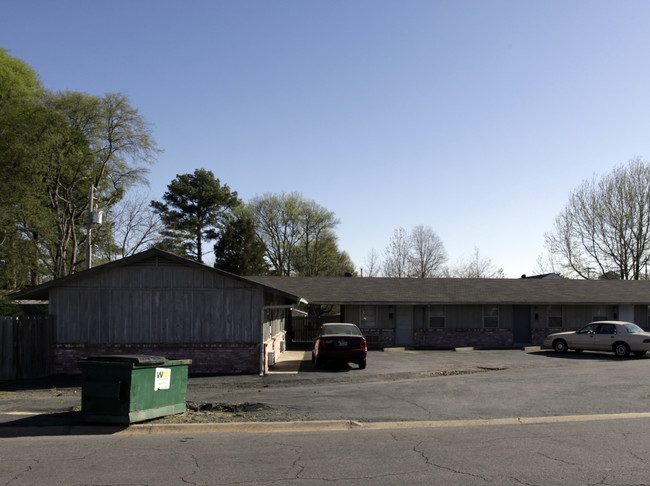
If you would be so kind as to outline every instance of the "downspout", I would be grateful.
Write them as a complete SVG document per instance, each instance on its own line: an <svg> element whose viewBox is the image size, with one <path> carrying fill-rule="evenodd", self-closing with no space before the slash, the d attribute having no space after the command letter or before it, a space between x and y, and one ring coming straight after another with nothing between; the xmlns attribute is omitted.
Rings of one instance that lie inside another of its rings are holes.
<svg viewBox="0 0 650 486"><path fill-rule="evenodd" d="M300 311L294 308L302 304L307 304L309 303L305 300L301 298L294 304L286 305L275 305L263 306L261 312L261 321L260 356L260 376L265 376L265 358L264 345L265 341L264 336L265 314L266 310L284 309L288 309L303 313L305 311Z"/></svg>

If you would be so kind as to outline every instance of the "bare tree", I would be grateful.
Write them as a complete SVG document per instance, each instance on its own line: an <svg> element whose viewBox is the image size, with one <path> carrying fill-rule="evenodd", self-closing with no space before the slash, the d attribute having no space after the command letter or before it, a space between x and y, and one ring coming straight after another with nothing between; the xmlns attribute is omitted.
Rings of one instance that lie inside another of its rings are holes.
<svg viewBox="0 0 650 486"><path fill-rule="evenodd" d="M418 225L408 235L404 228L396 229L385 252L384 269L384 277L407 277L426 278L435 276L440 270L447 257L443 243L431 228Z"/></svg>
<svg viewBox="0 0 650 486"><path fill-rule="evenodd" d="M419 225L413 228L409 237L409 277L425 278L434 277L447 259L447 255L443 243L436 233L428 226Z"/></svg>
<svg viewBox="0 0 650 486"><path fill-rule="evenodd" d="M534 273L540 275L545 274L549 274L554 273L560 275L560 271L557 270L558 265L555 260L553 255L549 253L550 254L544 255L540 254L536 261L536 266L534 269Z"/></svg>
<svg viewBox="0 0 650 486"><path fill-rule="evenodd" d="M365 270L365 277L378 277L380 273L381 269L381 258L378 252L373 248L364 261L365 268L361 270Z"/></svg>
<svg viewBox="0 0 650 486"><path fill-rule="evenodd" d="M148 195L136 192L130 194L112 208L108 213L106 219L112 230L114 245L99 247L100 255L109 261L130 256L142 250L151 247L163 239L161 233L165 228L155 211L150 207Z"/></svg>
<svg viewBox="0 0 650 486"><path fill-rule="evenodd" d="M493 278L506 278L503 269L494 266L491 259L480 255L479 249L476 246L472 255L468 260L462 260L454 267L446 270L446 276L454 278L472 278L476 279Z"/></svg>
<svg viewBox="0 0 650 486"><path fill-rule="evenodd" d="M638 158L617 168L610 174L599 179L595 177L582 183L571 195L569 201L562 212L555 218L554 231L546 234L546 242L550 253L559 259L563 267L573 274L586 279L615 274L622 279L641 279L650 258L650 165Z"/></svg>
<svg viewBox="0 0 650 486"><path fill-rule="evenodd" d="M409 264L409 240L405 229L400 227L396 229L385 251L384 270L384 276L389 277L395 277L400 278L408 276Z"/></svg>

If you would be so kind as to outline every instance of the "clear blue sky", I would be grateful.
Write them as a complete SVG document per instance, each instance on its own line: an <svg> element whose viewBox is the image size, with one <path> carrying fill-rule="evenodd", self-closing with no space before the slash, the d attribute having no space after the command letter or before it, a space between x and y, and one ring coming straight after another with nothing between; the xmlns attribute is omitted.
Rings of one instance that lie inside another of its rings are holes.
<svg viewBox="0 0 650 486"><path fill-rule="evenodd" d="M0 0L0 45L35 68L47 88L92 93L123 92L153 125L154 136L163 150L150 176L152 198L159 199L175 175L206 167L245 200L267 192L297 191L337 214L340 249L347 251L359 269L372 249L382 253L396 227L431 226L444 242L452 264L471 255L475 247L511 277L535 271L537 257L545 252L544 237L574 188L595 173L603 175L637 155L650 160L650 1L473 0L172 1Z"/></svg>

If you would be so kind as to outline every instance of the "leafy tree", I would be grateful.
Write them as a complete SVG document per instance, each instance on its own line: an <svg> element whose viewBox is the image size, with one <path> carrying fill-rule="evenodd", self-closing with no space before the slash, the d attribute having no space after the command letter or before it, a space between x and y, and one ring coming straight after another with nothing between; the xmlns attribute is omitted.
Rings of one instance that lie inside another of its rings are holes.
<svg viewBox="0 0 650 486"><path fill-rule="evenodd" d="M218 242L214 245L215 263L213 267L239 275L265 275L268 271L268 266L264 257L266 250L266 246L257 236L253 218L243 210L238 216L229 220L221 232Z"/></svg>
<svg viewBox="0 0 650 486"><path fill-rule="evenodd" d="M339 251L337 255L336 265L333 271L328 272L325 276L337 276L346 275L357 276L354 263L347 252L343 251Z"/></svg>
<svg viewBox="0 0 650 486"><path fill-rule="evenodd" d="M299 225L301 236L299 245L295 254L295 266L297 275L306 276L327 276L338 275L350 271L339 267L340 254L333 229L339 222L335 217L334 213L321 206L314 201L303 199L300 205Z"/></svg>
<svg viewBox="0 0 650 486"><path fill-rule="evenodd" d="M347 274L356 275L354 264L347 252L339 250L337 243L336 238L333 234L331 237L324 238L314 245L313 254L318 256L316 265L312 265L310 274L298 272L297 275L308 276L343 276Z"/></svg>
<svg viewBox="0 0 650 486"><path fill-rule="evenodd" d="M640 159L634 159L605 176L584 181L571 195L564 209L555 219L553 231L546 234L547 249L570 273L586 279L615 275L622 279L642 279L650 257L650 165Z"/></svg>
<svg viewBox="0 0 650 486"><path fill-rule="evenodd" d="M43 89L35 71L19 59L9 56L6 50L0 50L0 165L3 175L0 186L0 262L13 270L10 275L0 269L3 287L25 286L28 275L30 284L38 284L42 277L52 278L65 276L75 271L84 260L79 256L86 243L86 227L90 188L94 186L98 201L106 210L120 200L126 188L145 178L144 164L152 161L157 150L146 122L123 94L109 94L99 97L73 92L53 93ZM104 235L109 241L111 236L105 228Z"/></svg>
<svg viewBox="0 0 650 486"><path fill-rule="evenodd" d="M126 188L143 181L147 171L143 164L151 162L157 149L144 119L129 103L125 96L118 94L108 94L101 98L74 92L46 93L42 103L40 124L33 125L41 129L40 142L36 147L33 170L39 181L30 194L31 204L27 204L22 223L22 231L31 241L41 260L52 277L61 277L74 272L83 261L80 254L87 243L86 224L90 207L89 192L93 186L97 204L108 209L123 197Z"/></svg>
<svg viewBox="0 0 650 486"><path fill-rule="evenodd" d="M163 196L163 202L152 201L151 206L159 215L166 229L162 232L166 239L161 246L189 256L203 263L203 245L208 241L217 239L218 233L233 209L240 203L236 192L232 192L227 185L222 185L212 172L204 169L196 169L193 174L185 174L179 175L168 185L168 189Z"/></svg>
<svg viewBox="0 0 650 486"><path fill-rule="evenodd" d="M288 276L294 274L295 255L301 237L300 218L300 209L303 199L300 194L294 193L277 195L268 193L251 201L251 209L254 215L259 236L265 244L267 249L266 255L274 274Z"/></svg>
<svg viewBox="0 0 650 486"><path fill-rule="evenodd" d="M37 282L37 257L28 241L22 237L16 224L20 206L37 181L29 167L33 156L33 147L38 141L38 134L31 128L30 121L34 108L35 101L43 91L38 75L34 70L20 59L10 56L7 50L0 48L0 166L2 174L0 178L0 288L15 289Z"/></svg>
<svg viewBox="0 0 650 486"><path fill-rule="evenodd" d="M8 106L17 102L21 103L25 101L30 101L43 92L43 88L38 73L34 70L26 63L20 59L9 55L8 50L0 47L0 111Z"/></svg>
<svg viewBox="0 0 650 486"><path fill-rule="evenodd" d="M333 213L311 200L307 200L298 192L274 194L268 193L251 201L250 207L255 218L258 234L267 247L266 256L275 275L325 276L338 275L353 271L354 267L348 256L340 252L337 246L334 230L338 222Z"/></svg>

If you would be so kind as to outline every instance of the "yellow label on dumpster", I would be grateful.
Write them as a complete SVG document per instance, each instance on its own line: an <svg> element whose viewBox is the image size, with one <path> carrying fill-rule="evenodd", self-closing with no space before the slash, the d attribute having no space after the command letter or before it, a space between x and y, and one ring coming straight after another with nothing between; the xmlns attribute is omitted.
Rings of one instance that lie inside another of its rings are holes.
<svg viewBox="0 0 650 486"><path fill-rule="evenodd" d="M171 369L167 368L156 368L155 373L154 391L165 389L170 389L171 373Z"/></svg>

